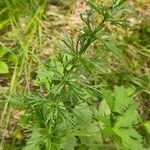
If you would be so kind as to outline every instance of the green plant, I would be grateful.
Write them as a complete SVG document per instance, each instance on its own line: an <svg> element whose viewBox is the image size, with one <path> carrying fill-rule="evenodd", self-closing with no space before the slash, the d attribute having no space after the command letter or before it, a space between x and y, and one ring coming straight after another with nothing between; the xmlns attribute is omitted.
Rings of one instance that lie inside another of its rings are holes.
<svg viewBox="0 0 150 150"><path fill-rule="evenodd" d="M15 62L17 58L16 59L17 56L11 52L8 48L3 45L0 45L0 74L5 74L9 73L9 68L7 62Z"/></svg>
<svg viewBox="0 0 150 150"><path fill-rule="evenodd" d="M2 42L1 40L2 45L6 45L5 42L9 41L11 51L18 55L17 74L17 76L15 80L16 84L19 79L20 81L20 77L23 72L25 75L26 88L25 90L29 89L29 87L28 83L31 70L31 66L30 62L38 62L38 59L36 55L35 49L32 45L33 39L36 41L34 43L36 46L37 42L41 44L42 40L42 36L41 31L42 33L41 20L43 19L43 15L45 11L47 0L42 1L40 0L36 1L18 0L10 1L12 0L5 0L1 2L0 11L0 27L1 25L0 31L2 29L0 37L1 35ZM8 23L3 23L3 22L7 22Z"/></svg>
<svg viewBox="0 0 150 150"><path fill-rule="evenodd" d="M76 41L67 36L63 41L64 44L58 46L59 50L57 54L44 64L40 66L35 84L35 86L40 87L37 92L28 92L23 95L15 96L10 98L10 102L14 104L19 109L25 111L21 118L21 121L24 125L25 129L29 131L29 136L24 150L29 150L34 148L36 150L44 149L49 150L58 150L62 149L66 150L81 149L86 149L95 150L101 148L111 149L136 150L142 150L142 136L134 129L138 123L138 114L136 110L137 106L133 99L134 90L130 87L125 89L123 86L116 86L112 91L106 82L100 82L100 72L109 72L111 68L102 58L101 56L105 52L112 55L116 58L122 58L122 52L109 40L109 36L104 37L109 33L106 26L108 22L115 26L126 26L126 22L119 10L123 10L123 4L125 0L113 0L111 4L107 6L102 6L91 1L87 1L91 9L81 16L81 18L85 24L84 28L80 31ZM106 51L93 48L99 43ZM99 14L99 22L94 18L95 14ZM89 56L88 52L92 53Z"/></svg>
<svg viewBox="0 0 150 150"><path fill-rule="evenodd" d="M135 103L132 98L134 91L132 88L125 89L124 87L115 87L114 91L106 90L102 90L102 99L97 105L95 102L87 101L88 97L93 99L98 97L92 96L88 93L84 94L83 100L79 99L81 102L76 103L74 107L67 102L68 98L66 98L61 94L57 99L50 96L45 96L41 94L33 93L27 96L21 98L21 102L17 100L13 101L13 102L21 107L25 111L21 121L24 123L25 127L31 131L30 137L25 148L26 150L34 148L39 149L43 148L47 150L48 149L73 149L78 146L79 148L83 145L91 149L102 148L106 147L107 148L111 147L112 149L116 148L123 149L142 149L142 138L140 134L134 129L134 125L138 124L138 114L136 110L137 107ZM116 144L116 147L106 144L107 142ZM73 91L73 94L79 94L78 90L77 93ZM80 89L86 91L85 88ZM70 95L73 97L75 95ZM30 119L30 123L28 122Z"/></svg>
<svg viewBox="0 0 150 150"><path fill-rule="evenodd" d="M0 73L3 74L10 72L8 70L8 66L5 62L1 60L0 63ZM0 55L0 59L4 58L2 57L9 51L7 49L1 46L0 50L1 48Z"/></svg>
<svg viewBox="0 0 150 150"><path fill-rule="evenodd" d="M5 1L0 1L0 30L1 34L0 35L1 41L0 54L2 54L2 60L3 60L0 64L0 68L2 73L8 73L8 67L6 63L8 61L12 61L12 59L16 59L14 61L14 65L11 67L9 66L11 69L9 74L8 75L11 79L12 80L7 82L9 83L10 81L9 91L8 89L7 95L11 95L16 92L17 87L21 85L22 83L20 82L23 82L25 88L21 89L24 90L29 90L30 86L29 84L30 76L32 69L32 64L37 63L39 63L38 57L34 54L36 54L35 49L32 45L33 39L35 40L34 44L36 45L36 42L41 44L42 40L42 36L41 33L42 29L41 24L41 20L43 19L43 15L45 11L47 0L30 1L26 0L3 0ZM2 112L1 114L0 123L1 128L5 125L1 141L0 149L3 149L4 135L8 127L10 116L12 109L12 107L6 102ZM2 98L2 103L4 103L4 101ZM24 76L22 81L22 75ZM9 46L4 46L4 45L8 45Z"/></svg>

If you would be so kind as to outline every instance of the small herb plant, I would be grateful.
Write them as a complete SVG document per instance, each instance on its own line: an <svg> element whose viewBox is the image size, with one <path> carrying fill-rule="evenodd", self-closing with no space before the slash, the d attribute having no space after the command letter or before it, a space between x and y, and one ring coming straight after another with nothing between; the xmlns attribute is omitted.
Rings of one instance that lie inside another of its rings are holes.
<svg viewBox="0 0 150 150"><path fill-rule="evenodd" d="M9 49L5 46L0 44L0 74L5 74L9 73L9 67L7 63L8 62L10 62L15 63L15 62L17 58L18 57L9 50L11 49Z"/></svg>
<svg viewBox="0 0 150 150"><path fill-rule="evenodd" d="M43 149L48 150L72 150L76 149L79 150L83 149L87 150L106 149L133 150L142 150L142 136L136 131L135 126L138 122L137 106L133 99L134 91L132 87L125 88L122 86L115 86L113 90L107 87L107 83L100 83L99 76L99 72L104 71L109 71L110 68L105 63L101 57L103 51L95 49L94 46L98 45L103 45L107 51L117 57L121 56L121 51L114 46L109 40L108 33L106 25L108 22L114 26L126 26L125 20L122 16L123 5L125 0L113 0L109 6L102 6L90 1L86 1L90 8L86 13L81 15L81 18L85 24L85 25L75 40L69 37L65 38L62 45L60 46L57 54L52 57L50 61L47 62L39 68L38 74L35 83L36 86L41 87L35 92L31 92L11 99L11 102L23 110L24 112L21 118L21 121L29 132L27 141L24 150L39 150ZM95 19L95 15L99 16L98 20Z"/></svg>

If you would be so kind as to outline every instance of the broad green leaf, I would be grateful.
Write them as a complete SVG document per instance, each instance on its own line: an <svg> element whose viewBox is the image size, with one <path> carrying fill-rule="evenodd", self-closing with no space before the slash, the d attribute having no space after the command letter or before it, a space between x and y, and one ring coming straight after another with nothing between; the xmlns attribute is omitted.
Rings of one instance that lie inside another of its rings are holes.
<svg viewBox="0 0 150 150"><path fill-rule="evenodd" d="M11 19L6 19L8 20L4 20L0 22L0 30L9 24L10 20Z"/></svg>
<svg viewBox="0 0 150 150"><path fill-rule="evenodd" d="M121 139L121 143L123 146L123 148L133 150L140 150L144 149L142 147L142 137L135 129L131 128L113 128L113 130Z"/></svg>
<svg viewBox="0 0 150 150"><path fill-rule="evenodd" d="M103 97L105 99L111 110L112 111L113 111L115 103L115 100L113 94L109 91L102 91Z"/></svg>
<svg viewBox="0 0 150 150"><path fill-rule="evenodd" d="M79 136L81 143L82 144L87 145L85 144L92 145L97 143L100 144L102 143L102 136L101 138L100 128L96 125L98 124L91 124L87 125L85 129L82 129L84 130L80 132L84 132L83 136Z"/></svg>
<svg viewBox="0 0 150 150"><path fill-rule="evenodd" d="M146 121L144 124L144 126L146 130L150 137L150 121Z"/></svg>
<svg viewBox="0 0 150 150"><path fill-rule="evenodd" d="M65 136L67 137L63 137L61 141L61 148L65 149L66 150L74 150L77 143L76 140L77 139L73 136Z"/></svg>
<svg viewBox="0 0 150 150"><path fill-rule="evenodd" d="M102 100L104 101L101 101L99 108L99 112L98 110L99 114L100 115L110 115L111 113L109 106L106 101L107 100Z"/></svg>
<svg viewBox="0 0 150 150"><path fill-rule="evenodd" d="M131 86L126 89L127 91L128 96L132 96L135 92L135 87L133 86Z"/></svg>
<svg viewBox="0 0 150 150"><path fill-rule="evenodd" d="M59 73L63 76L64 73L63 72L64 69L62 64L56 59L54 58L52 62L52 66L55 67L57 72ZM55 73L55 72L54 71L54 73Z"/></svg>
<svg viewBox="0 0 150 150"><path fill-rule="evenodd" d="M18 56L15 54L11 52L10 52L6 54L4 58L5 59L6 59L10 62L16 63L17 61Z"/></svg>
<svg viewBox="0 0 150 150"><path fill-rule="evenodd" d="M102 115L100 116L99 117L99 122L100 128L102 131L103 135L107 136L111 136L112 134L112 130L111 132L112 126L112 124L110 116L106 115Z"/></svg>
<svg viewBox="0 0 150 150"><path fill-rule="evenodd" d="M41 66L39 69L37 79L36 77L35 84L37 86L42 86L45 87L49 92L51 85L51 83L53 79L54 73L50 70L48 70L45 66Z"/></svg>
<svg viewBox="0 0 150 150"><path fill-rule="evenodd" d="M39 131L41 130L37 129L34 129L30 136L31 136L28 140L26 146L22 149L25 150L34 150L32 149L37 150L41 150L40 147L40 140L42 135L41 135Z"/></svg>
<svg viewBox="0 0 150 150"><path fill-rule="evenodd" d="M116 121L115 127L119 128L122 127L133 127L131 126L135 123L137 123L137 121L138 115L135 107L133 106L131 107L122 115L117 118L117 123Z"/></svg>
<svg viewBox="0 0 150 150"><path fill-rule="evenodd" d="M78 106L76 106L74 111L76 119L77 119L77 123L83 125L84 123L84 126L86 122L86 124L91 122L92 117L92 113L88 105L84 103Z"/></svg>
<svg viewBox="0 0 150 150"><path fill-rule="evenodd" d="M102 123L103 127L103 134L112 137L113 134L115 137L115 141L117 138L117 144L120 138L121 139L123 147L128 149L130 146L132 150L135 150L136 148L140 150L142 140L140 135L133 129L133 124L139 123L137 122L138 116L138 112L137 114L136 106L132 98L131 99L132 94L133 96L134 90L130 88L129 89L125 89L122 85L121 87L115 87L113 94L111 91L103 91L103 98L104 98L111 109L111 114L104 115L100 117L100 120L103 124ZM102 104L101 112L104 108L104 113L106 111L104 106ZM115 135L114 135L114 133L116 134L120 137L119 138ZM119 115L115 113L114 112L120 113L119 114ZM126 145L129 145L129 147L127 146L126 148ZM113 120L110 119L112 118Z"/></svg>
<svg viewBox="0 0 150 150"><path fill-rule="evenodd" d="M0 58L1 58L8 52L9 52L8 48L4 47L6 46L0 45Z"/></svg>
<svg viewBox="0 0 150 150"><path fill-rule="evenodd" d="M25 150L34 150L32 149L37 150L41 150L40 146L37 144L31 144L26 146L22 149Z"/></svg>
<svg viewBox="0 0 150 150"><path fill-rule="evenodd" d="M9 72L8 66L5 62L1 61L0 62L0 74L5 74Z"/></svg>

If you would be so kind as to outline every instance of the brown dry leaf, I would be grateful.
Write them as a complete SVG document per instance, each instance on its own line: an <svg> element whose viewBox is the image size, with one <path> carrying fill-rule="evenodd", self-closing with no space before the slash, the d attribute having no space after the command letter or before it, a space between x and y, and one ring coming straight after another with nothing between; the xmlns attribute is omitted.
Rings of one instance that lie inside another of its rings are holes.
<svg viewBox="0 0 150 150"><path fill-rule="evenodd" d="M24 111L13 110L15 111L12 112L12 116L15 120L19 120L22 114L23 116L24 112Z"/></svg>

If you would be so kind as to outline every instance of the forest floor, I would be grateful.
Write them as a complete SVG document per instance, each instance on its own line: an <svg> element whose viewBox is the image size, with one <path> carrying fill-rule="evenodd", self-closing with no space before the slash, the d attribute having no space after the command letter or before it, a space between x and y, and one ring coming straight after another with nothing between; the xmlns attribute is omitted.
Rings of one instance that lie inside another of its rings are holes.
<svg viewBox="0 0 150 150"><path fill-rule="evenodd" d="M84 0L76 0L74 4L70 4L69 9L64 8L64 6L60 6L49 4L47 7L46 14L44 18L44 21L42 21L43 35L43 42L40 48L41 49L43 49L43 51L38 52L38 56L43 60L50 58L55 52L55 43L59 40L63 39L64 35L68 35L69 34L73 37L75 37L80 29L83 25L83 23L79 15L87 10L88 10L88 6L86 4ZM146 0L145 2L141 3L141 1L130 1L130 7L135 13L136 11L135 16L131 15L128 19L130 22L130 27L138 30L139 29L142 22L145 17L146 16L150 14L150 1ZM1 136L5 136L5 141L7 144L12 143L13 136L18 139L19 143L26 135L26 133L23 133L23 131L18 123L18 121L22 112L16 111L18 110L12 110L11 120L9 124L9 129ZM11 76L7 76L3 75L5 76L0 76L0 94L5 95L3 94L8 92L8 91L11 80ZM143 102L141 102L140 112L141 116L146 114L146 119L149 120L150 118L150 113L149 109L150 105L149 101ZM0 112L3 112L3 103L2 101L2 105L0 108ZM150 72L150 68L146 67L147 71ZM5 123L4 122L3 127L5 127ZM6 39L5 43L7 43L8 44ZM3 132L4 130L5 129L1 130Z"/></svg>

